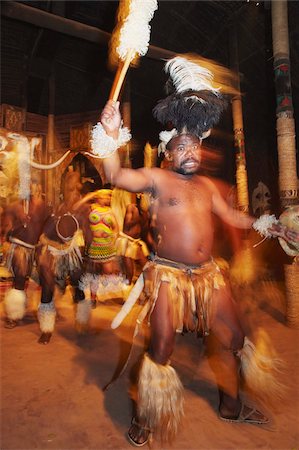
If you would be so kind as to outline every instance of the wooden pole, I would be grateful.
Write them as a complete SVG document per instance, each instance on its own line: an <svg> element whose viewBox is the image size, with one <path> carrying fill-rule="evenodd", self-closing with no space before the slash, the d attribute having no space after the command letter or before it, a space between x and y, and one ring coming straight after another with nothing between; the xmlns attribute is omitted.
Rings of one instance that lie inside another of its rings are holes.
<svg viewBox="0 0 299 450"><path fill-rule="evenodd" d="M272 16L272 33L276 98L277 136L277 141L279 168L279 179L280 199L282 208L298 203L298 183L296 165L295 130L295 124L293 114L290 69L288 28L288 13L287 0L276 0L272 2L271 12ZM295 257L293 264L285 265L285 276L287 308L286 309L287 323L292 327L299 328L299 265Z"/></svg>
<svg viewBox="0 0 299 450"><path fill-rule="evenodd" d="M55 78L52 72L49 79L49 102L48 125L47 141L46 154L46 159L49 163L53 162L55 145L55 83ZM48 204L54 206L55 202L55 191L54 174L53 170L46 170L46 192L47 200Z"/></svg>
<svg viewBox="0 0 299 450"><path fill-rule="evenodd" d="M124 126L131 130L131 96L130 83L130 79L128 78L124 87L124 91L122 105L122 114L123 122ZM123 167L131 167L131 141L130 141L122 148L123 153L122 164L123 162Z"/></svg>
<svg viewBox="0 0 299 450"><path fill-rule="evenodd" d="M274 69L276 93L277 140L279 167L279 184L281 205L283 208L298 203L298 182L296 166L295 124L293 114L290 69L289 49L288 26L288 15L287 0L276 0L272 2L272 30Z"/></svg>
<svg viewBox="0 0 299 450"><path fill-rule="evenodd" d="M134 53L134 50L130 50L127 55L125 61L121 62L120 63L117 71L109 98L113 100L113 101L117 101L118 97L119 97L120 91L124 82L126 74L129 68L132 57Z"/></svg>
<svg viewBox="0 0 299 450"><path fill-rule="evenodd" d="M236 19L231 23L229 36L230 48L230 65L236 76L234 89L239 92L239 95L235 95L232 100L232 114L233 118L234 140L236 155L236 172L237 194L238 208L248 214L249 208L248 187L245 150L245 140L243 126L243 122L242 103L240 91L239 66L238 45L238 39L236 25Z"/></svg>

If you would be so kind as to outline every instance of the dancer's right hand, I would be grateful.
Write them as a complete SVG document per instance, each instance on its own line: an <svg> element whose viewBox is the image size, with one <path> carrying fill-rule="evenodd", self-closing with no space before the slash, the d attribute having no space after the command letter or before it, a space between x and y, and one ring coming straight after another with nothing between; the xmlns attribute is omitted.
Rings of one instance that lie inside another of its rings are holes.
<svg viewBox="0 0 299 450"><path fill-rule="evenodd" d="M107 134L117 140L120 126L121 126L121 117L119 108L120 102L116 102L110 99L106 104L102 112L100 117L101 123L104 129Z"/></svg>

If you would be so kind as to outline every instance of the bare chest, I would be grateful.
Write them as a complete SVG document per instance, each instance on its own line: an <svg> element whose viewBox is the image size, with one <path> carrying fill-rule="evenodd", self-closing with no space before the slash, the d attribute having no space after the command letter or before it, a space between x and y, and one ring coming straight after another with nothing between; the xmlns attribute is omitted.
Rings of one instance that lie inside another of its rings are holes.
<svg viewBox="0 0 299 450"><path fill-rule="evenodd" d="M182 209L187 209L194 213L199 210L206 209L210 209L211 202L210 195L202 184L196 180L175 180L170 182L166 186L161 189L157 198L157 207L167 210L170 213Z"/></svg>

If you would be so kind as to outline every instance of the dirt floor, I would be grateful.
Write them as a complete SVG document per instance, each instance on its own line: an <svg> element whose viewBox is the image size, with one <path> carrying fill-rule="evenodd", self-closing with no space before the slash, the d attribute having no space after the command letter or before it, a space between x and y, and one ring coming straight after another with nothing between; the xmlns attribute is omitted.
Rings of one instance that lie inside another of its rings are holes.
<svg viewBox="0 0 299 450"><path fill-rule="evenodd" d="M136 339L129 365L124 374L105 392L101 389L110 379L116 367L121 349L130 338L128 323L118 332L111 331L110 322L120 307L120 301L109 300L92 311L92 318L89 333L80 337L74 328L74 308L68 290L64 296L57 294L56 304L59 315L51 342L47 346L36 343L40 334L36 314L40 293L36 284L31 281L28 288L28 310L22 324L13 330L3 328L3 301L4 284L0 282L1 292L1 366L2 370L1 389L1 450L29 450L34 449L79 450L124 450L132 448L126 439L126 431L130 423L131 413L131 404L127 394L130 372L143 350L144 340L140 334ZM256 449L299 450L299 384L298 369L299 361L298 330L288 327L285 322L285 300L283 292L273 281L261 282L255 289L244 289L239 292L238 306L242 313L244 327L250 335L258 326L267 331L280 358L284 359L285 367L279 378L287 387L283 400L273 399L274 405L264 405L264 409L271 417L271 424L264 427L242 424L232 424L221 422L217 417L218 395L213 374L203 353L202 341L191 334L178 337L172 361L185 387L185 421L172 447L165 446L154 440L152 449L195 450L235 450Z"/></svg>

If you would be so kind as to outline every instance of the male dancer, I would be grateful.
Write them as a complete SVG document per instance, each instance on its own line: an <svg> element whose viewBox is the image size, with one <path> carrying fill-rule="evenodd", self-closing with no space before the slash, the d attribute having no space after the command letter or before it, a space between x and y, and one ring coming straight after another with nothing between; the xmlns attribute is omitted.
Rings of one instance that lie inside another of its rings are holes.
<svg viewBox="0 0 299 450"><path fill-rule="evenodd" d="M107 141L109 151L102 154L106 176L113 185L134 192L149 192L152 198L150 212L154 234L156 255L144 268L145 289L148 300L148 319L150 326L150 343L148 351L144 356L139 373L136 414L133 418L128 437L133 445L142 446L148 441L152 433L158 431L165 440L171 439L177 431L183 412L182 385L175 371L169 363L174 348L176 331L196 331L217 344L214 349L218 356L216 375L220 397L219 417L225 421L261 424L267 423L268 419L259 411L244 404L239 397L239 358L247 342L235 312L230 289L219 268L211 256L213 241L212 213L216 214L227 224L243 229L250 228L254 219L230 208L223 199L213 181L198 174L201 162L201 140L208 135L211 127L217 123L224 107L222 95L210 85L211 72L196 86L179 89L156 106L154 113L159 122L172 123L173 130L160 133L160 138L164 143L165 156L171 163L172 171L158 168L143 168L135 170L121 167L117 149L123 142L124 132L122 128L118 102L108 101L101 114L101 123L97 124L93 132L93 152L100 155ZM180 66L182 58L175 58L167 63L171 74L171 64ZM196 72L199 66L191 61L191 71ZM254 378L258 378L261 374L255 373Z"/></svg>

